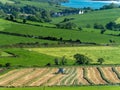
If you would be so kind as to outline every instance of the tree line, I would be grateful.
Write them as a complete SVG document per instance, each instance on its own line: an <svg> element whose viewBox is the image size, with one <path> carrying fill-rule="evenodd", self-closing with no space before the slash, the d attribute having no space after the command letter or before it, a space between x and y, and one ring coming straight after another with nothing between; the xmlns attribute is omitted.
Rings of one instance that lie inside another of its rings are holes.
<svg viewBox="0 0 120 90"><path fill-rule="evenodd" d="M88 57L88 56L82 54L76 53L78 54L73 55L73 57L75 60L73 64L74 65L91 65L93 60ZM57 58L54 59L54 65L59 66L60 66L63 65L61 66L68 65L68 61L64 55L61 59ZM97 62L100 66L101 65L106 61L102 58L98 58ZM51 66L51 63L47 63L49 64L46 64L46 66Z"/></svg>

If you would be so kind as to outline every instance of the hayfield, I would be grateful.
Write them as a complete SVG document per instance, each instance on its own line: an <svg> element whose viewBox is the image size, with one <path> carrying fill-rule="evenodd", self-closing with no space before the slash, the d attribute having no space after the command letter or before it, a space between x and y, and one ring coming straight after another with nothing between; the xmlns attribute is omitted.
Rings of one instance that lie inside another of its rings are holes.
<svg viewBox="0 0 120 90"><path fill-rule="evenodd" d="M22 87L29 86L33 87L38 86L73 86L90 85L105 85L114 84L118 84L120 83L120 79L119 78L117 73L116 75L116 72L120 72L120 67L114 67L114 69L117 71L115 72L114 73L113 69L112 65L111 67L99 67L101 71L98 70L98 67L64 67L64 73L66 74L62 74L60 73L56 74L57 71L58 73L58 68L32 68L16 69L12 70L7 73L0 76L0 86L11 87L9 86L18 87ZM101 75L104 74L104 77ZM99 72L103 72L102 74ZM106 81L108 80L109 82ZM107 79L104 79L105 78Z"/></svg>
<svg viewBox="0 0 120 90"><path fill-rule="evenodd" d="M87 56L93 60L93 63L97 63L98 58L103 58L105 60L104 64L120 64L120 56L119 58L120 54L120 47L118 46L119 47L105 46L84 46L80 47L62 47L46 48L35 48L27 49L33 51L34 51L48 55L56 57L60 57L58 58L65 56L67 60L68 59L72 61L76 60L73 58L74 55L78 53L83 54Z"/></svg>

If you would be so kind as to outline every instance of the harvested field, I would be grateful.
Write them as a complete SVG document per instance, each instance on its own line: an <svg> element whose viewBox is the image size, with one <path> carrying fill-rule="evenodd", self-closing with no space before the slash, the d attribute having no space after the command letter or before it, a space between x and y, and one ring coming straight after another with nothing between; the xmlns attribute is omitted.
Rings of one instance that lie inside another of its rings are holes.
<svg viewBox="0 0 120 90"><path fill-rule="evenodd" d="M103 79L100 74L100 73L97 68L98 67L65 67L64 70L64 72L65 74L58 73L57 75L56 72L60 69L56 68L31 68L17 69L10 71L9 72L5 74L0 76L0 86L11 86L18 87L33 86L65 86L82 85L90 85L90 84L86 79L85 80L83 75L85 75L83 71L84 68L86 68L87 72L87 76L88 80L92 81L94 85L106 84L110 84L103 80ZM115 72L112 71L112 67L101 67L102 70L106 78L112 82L114 84L116 84L120 83L120 81ZM115 67L119 72L120 68L120 67Z"/></svg>
<svg viewBox="0 0 120 90"><path fill-rule="evenodd" d="M106 82L101 78L100 74L96 68L94 67L89 67L91 68L87 68L88 72L88 78L95 84L106 84Z"/></svg>
<svg viewBox="0 0 120 90"><path fill-rule="evenodd" d="M113 83L120 83L120 81L116 74L113 72L111 67L105 67L101 69L103 70L103 72L105 76L105 77Z"/></svg>

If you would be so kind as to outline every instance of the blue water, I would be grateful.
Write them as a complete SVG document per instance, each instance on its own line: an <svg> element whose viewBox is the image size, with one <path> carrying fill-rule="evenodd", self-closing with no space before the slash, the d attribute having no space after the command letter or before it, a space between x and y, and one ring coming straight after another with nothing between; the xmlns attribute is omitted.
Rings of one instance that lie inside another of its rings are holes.
<svg viewBox="0 0 120 90"><path fill-rule="evenodd" d="M63 3L61 4L68 7L81 8L86 7L90 7L94 9L98 9L105 5L110 5L108 4L113 3L120 4L120 2L114 1L98 1L84 0L68 0L71 2L67 3Z"/></svg>

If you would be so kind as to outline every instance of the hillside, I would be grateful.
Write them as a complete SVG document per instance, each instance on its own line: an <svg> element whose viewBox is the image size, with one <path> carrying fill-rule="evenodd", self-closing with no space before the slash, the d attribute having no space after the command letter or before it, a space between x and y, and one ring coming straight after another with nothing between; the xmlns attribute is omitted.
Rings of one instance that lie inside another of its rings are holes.
<svg viewBox="0 0 120 90"><path fill-rule="evenodd" d="M94 42L100 44L107 44L111 43L109 41L110 39L115 41L117 45L118 44L120 43L119 38L120 37L116 36L106 35L108 34L115 33L112 31L108 31L104 34L100 34L100 30L91 29L91 28L89 29L85 28L81 31L77 30L73 30L61 29L51 28L36 26L35 27L33 23L33 25L21 24L9 22L7 26L6 27L2 27L6 25L3 22L3 26L1 26L1 30L7 32L21 34L30 35L37 36L41 36L45 37L49 36L59 38L61 38L62 36L63 40L71 40L69 39L75 40L79 39L80 40L83 42ZM42 43L42 41L45 41L43 40L41 41L38 40L40 39L29 38L27 37L22 37L13 35L9 35L10 38L5 37L7 38L6 39L10 40L9 44L12 44L14 42L15 45L15 40L17 40L16 41L20 43L22 39L23 38L23 42L38 42ZM4 36L8 36L8 35L4 34L0 34L1 35L1 39ZM1 45L5 43L6 40L2 40L1 43ZM12 36L13 37L17 37L16 39L12 41ZM0 21L2 21L7 22L9 21L1 20ZM46 41L46 39L45 42L52 42L50 41ZM19 38L19 40L17 39L18 38ZM118 33L117 31L116 33ZM7 41L6 43L8 43Z"/></svg>
<svg viewBox="0 0 120 90"><path fill-rule="evenodd" d="M75 18L72 20L71 21L75 23L79 26L83 27L87 27L86 26L88 23L92 28L95 23L101 24L105 26L105 24L111 21L113 21L117 20L120 16L120 14L117 12L120 12L120 8L116 9L111 9L107 10L95 11L89 13L85 13L81 15L77 14L79 15L73 15L61 17L54 18L52 19L52 23L58 23L64 20L64 18Z"/></svg>
<svg viewBox="0 0 120 90"><path fill-rule="evenodd" d="M0 0L0 90L75 90L79 89L86 90L95 90L99 89L104 90L118 90L120 85L120 33L120 6L116 6L113 4L107 5L100 9L93 9L89 7L85 8L74 8L61 6L61 2L69 2L69 0Z"/></svg>

